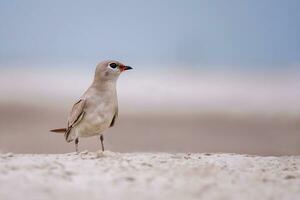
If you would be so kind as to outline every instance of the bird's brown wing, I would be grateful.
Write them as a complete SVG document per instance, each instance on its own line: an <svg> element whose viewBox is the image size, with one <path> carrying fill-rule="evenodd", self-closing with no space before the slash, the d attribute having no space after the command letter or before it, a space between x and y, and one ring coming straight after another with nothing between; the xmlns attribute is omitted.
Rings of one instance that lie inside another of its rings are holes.
<svg viewBox="0 0 300 200"><path fill-rule="evenodd" d="M73 106L68 118L67 129L65 133L65 137L66 141L70 142L69 137L69 135L71 130L75 125L81 121L84 115L85 99L80 99L80 100L76 102Z"/></svg>
<svg viewBox="0 0 300 200"><path fill-rule="evenodd" d="M116 108L116 111L111 122L110 127L113 127L115 123L117 118L118 118L118 108Z"/></svg>

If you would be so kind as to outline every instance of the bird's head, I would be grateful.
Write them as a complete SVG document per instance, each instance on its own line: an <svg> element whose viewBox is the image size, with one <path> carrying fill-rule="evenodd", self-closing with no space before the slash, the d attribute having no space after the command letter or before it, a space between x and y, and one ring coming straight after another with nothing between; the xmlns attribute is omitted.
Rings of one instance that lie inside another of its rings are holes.
<svg viewBox="0 0 300 200"><path fill-rule="evenodd" d="M118 61L112 60L108 60L102 62L97 65L95 75L95 80L105 81L106 80L117 80L117 79L122 72L132 69L132 67L125 65Z"/></svg>

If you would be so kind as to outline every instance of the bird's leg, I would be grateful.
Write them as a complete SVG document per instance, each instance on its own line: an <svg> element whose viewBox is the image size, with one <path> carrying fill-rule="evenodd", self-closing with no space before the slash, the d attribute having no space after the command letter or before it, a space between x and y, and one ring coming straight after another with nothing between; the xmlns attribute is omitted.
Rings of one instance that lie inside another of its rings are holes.
<svg viewBox="0 0 300 200"><path fill-rule="evenodd" d="M102 134L100 136L101 146L102 144L102 151L104 151L104 142L103 144L104 138Z"/></svg>
<svg viewBox="0 0 300 200"><path fill-rule="evenodd" d="M75 140L75 149L78 154L78 147L79 139L77 137Z"/></svg>

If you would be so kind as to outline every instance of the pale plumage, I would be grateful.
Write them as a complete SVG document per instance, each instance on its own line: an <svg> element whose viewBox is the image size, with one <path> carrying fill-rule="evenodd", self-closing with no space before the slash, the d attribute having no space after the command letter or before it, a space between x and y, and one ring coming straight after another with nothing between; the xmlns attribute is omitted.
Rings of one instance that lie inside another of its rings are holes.
<svg viewBox="0 0 300 200"><path fill-rule="evenodd" d="M71 142L75 139L76 152L78 150L77 146L78 146L79 137L87 137L96 135L100 135L100 138L102 146L102 150L104 150L103 141L103 131L110 127L114 125L118 115L118 104L116 87L116 83L119 76L123 71L128 70L133 68L124 65L117 61L110 60L102 62L97 65L94 80L91 85L78 101L74 104L68 117L67 128L58 129L50 130L53 132L62 132L65 134L65 138L67 142Z"/></svg>

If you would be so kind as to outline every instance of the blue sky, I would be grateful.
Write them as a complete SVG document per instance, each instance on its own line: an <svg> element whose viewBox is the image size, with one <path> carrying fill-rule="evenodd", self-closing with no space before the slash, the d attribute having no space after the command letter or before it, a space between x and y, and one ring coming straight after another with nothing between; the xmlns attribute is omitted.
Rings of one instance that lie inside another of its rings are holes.
<svg viewBox="0 0 300 200"><path fill-rule="evenodd" d="M300 63L300 1L294 0L208 0L182 1L178 0L152 1L135 0L113 1L91 0L87 1L55 0L48 1L28 0L0 0L0 63L19 62L29 63L34 62L72 63L81 62L93 63L103 59L110 58L119 59L127 62L169 65L184 64L193 66L202 65L237 65L246 67L251 66L286 66Z"/></svg>

